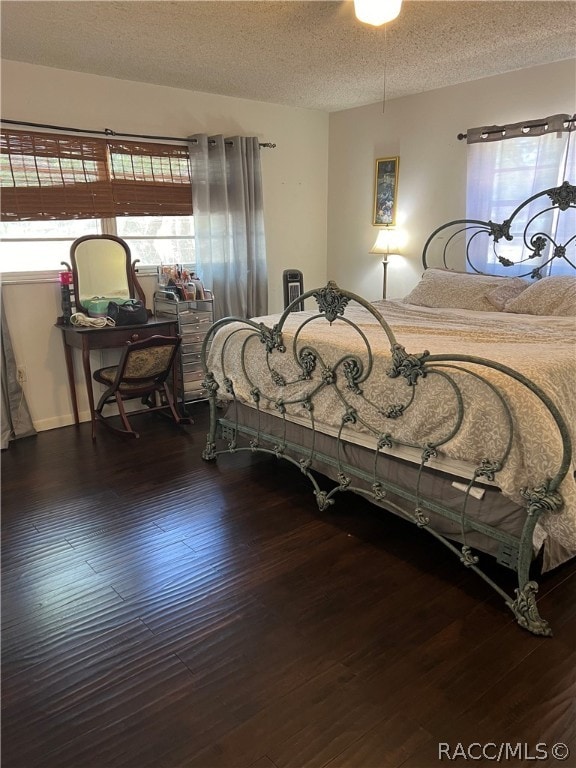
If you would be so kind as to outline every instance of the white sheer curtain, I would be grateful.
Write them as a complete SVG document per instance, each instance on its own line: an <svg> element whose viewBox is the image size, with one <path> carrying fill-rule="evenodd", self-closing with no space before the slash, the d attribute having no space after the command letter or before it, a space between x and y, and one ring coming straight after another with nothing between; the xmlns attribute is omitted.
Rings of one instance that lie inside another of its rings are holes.
<svg viewBox="0 0 576 768"><path fill-rule="evenodd" d="M267 273L259 141L256 137L233 137L224 139L223 135L211 136L198 134L191 137L189 147L191 166L197 267L205 285L215 293L215 318L232 315L246 318L266 314L268 310L267 290Z"/></svg>
<svg viewBox="0 0 576 768"><path fill-rule="evenodd" d="M573 136L575 124L569 121L572 116L563 114L511 125L468 129L466 218L501 223L510 216L520 203L542 190L559 186L566 180L576 185L576 142ZM511 275L525 273L528 267L536 267L540 264L535 260L518 267L502 267L494 255L492 244L487 242L487 238L477 237L472 244L471 259L482 272ZM513 241L499 243L498 252L515 262L525 254L520 235L523 228L542 206L541 202L526 207L518 219ZM562 232L555 232L557 221L552 213L538 219L538 226L561 239ZM572 272L566 263L558 259L553 264L553 274ZM568 216L561 216L559 220L568 226ZM545 261L545 252L539 262Z"/></svg>

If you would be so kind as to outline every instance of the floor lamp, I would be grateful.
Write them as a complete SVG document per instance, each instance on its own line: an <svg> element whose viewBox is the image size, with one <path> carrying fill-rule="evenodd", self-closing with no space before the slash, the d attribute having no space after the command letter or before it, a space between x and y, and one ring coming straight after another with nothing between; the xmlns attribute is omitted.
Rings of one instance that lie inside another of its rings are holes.
<svg viewBox="0 0 576 768"><path fill-rule="evenodd" d="M390 256L395 255L399 253L398 238L396 230L390 227L386 227L379 230L376 240L370 252L371 253L382 255L383 273L383 284L382 297L386 300L387 294L387 270Z"/></svg>

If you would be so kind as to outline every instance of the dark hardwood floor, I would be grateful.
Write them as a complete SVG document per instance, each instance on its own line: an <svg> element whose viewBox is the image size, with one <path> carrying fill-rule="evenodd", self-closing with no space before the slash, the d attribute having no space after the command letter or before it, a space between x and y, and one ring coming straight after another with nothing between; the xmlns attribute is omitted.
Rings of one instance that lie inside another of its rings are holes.
<svg viewBox="0 0 576 768"><path fill-rule="evenodd" d="M499 597L431 537L389 514L381 513L356 496L342 496L336 508L319 513L307 481L294 467L276 460L238 453L207 464L201 458L207 423L205 404L197 404L196 424L181 428L157 416L140 417L141 438L130 443L100 429L93 445L89 425L59 429L13 443L2 455L3 603L2 768L304 768L426 768L440 764L493 765L492 747L481 760L439 758L439 744L448 743L451 757L460 745L504 743L536 755L537 744L566 743L573 753L566 761L538 760L537 766L575 766L576 562L541 578L540 611L553 624L554 638L536 638L518 627ZM528 764L517 757L500 761L507 765Z"/></svg>

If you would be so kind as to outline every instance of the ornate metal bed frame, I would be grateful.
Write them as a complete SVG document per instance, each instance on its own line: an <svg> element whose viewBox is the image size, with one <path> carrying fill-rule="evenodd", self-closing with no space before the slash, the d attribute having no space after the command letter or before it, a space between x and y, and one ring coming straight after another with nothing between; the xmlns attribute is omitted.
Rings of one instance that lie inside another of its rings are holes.
<svg viewBox="0 0 576 768"><path fill-rule="evenodd" d="M227 317L214 323L203 343L202 358L210 406L210 426L203 458L212 461L220 454L241 451L263 452L293 462L311 482L319 509L324 511L343 491L355 491L408 520L440 541L459 558L463 565L478 574L503 598L521 626L538 635L552 635L548 623L540 617L536 603L537 583L530 576L534 529L542 513L558 512L564 503L558 488L571 468L572 450L570 432L557 406L546 393L520 373L503 364L475 356L452 354L409 353L398 341L389 325L372 304L330 282L325 288L309 291L290 304L271 328L258 321ZM508 460L515 426L506 397L487 375L490 370L514 380L549 413L561 440L562 454L555 473L521 489L526 508L519 536L494 527L468 515L471 490L476 482L495 481ZM421 478L429 463L459 431L466 413L460 385L462 376L482 382L500 404L507 423L508 443L499 455L484 455L474 468L464 491L460 511L422 493ZM381 419L401 420L417 402L422 381L432 376L440 378L453 391L458 410L443 436L434 442L422 442L416 434L409 442L393 439L381 426ZM311 297L319 306L313 322L324 321L337 328L340 322L354 328L365 347L363 355L350 351L328 366L315 346L298 340L312 319L306 312L289 345L284 344L283 328L298 304ZM364 393L375 363L365 332L345 316L348 306L355 303L365 308L378 323L389 342L391 361L387 375L402 384L404 393L387 403L375 403ZM576 188L567 183L540 193L519 206L510 218L502 223L461 220L439 227L425 244L423 262L428 267L430 243L448 228L455 228L458 234L474 230L467 243L484 233L493 239L495 248L500 240L511 241L515 218L525 215L526 206L536 200L548 201L544 211L548 214L576 207ZM234 336L241 327L246 339L242 347L241 371L250 386L251 405L256 421L251 426L239 419L235 383L226 371L223 345L221 357L223 391L208 364L209 349L216 333L231 323L241 323L231 331ZM527 273L537 279L555 258L576 266L568 257L567 247L574 244L576 234L560 244L550 235L534 229L536 216L531 216L522 233L525 254L521 260L538 258L541 262ZM501 555L498 560L517 572L518 585L512 596L481 569L479 556L467 543L466 533L477 531L499 543ZM318 450L314 408L316 398L331 388L343 409L334 455ZM415 488L409 489L387 479L381 471L384 449L407 445L420 453ZM371 471L347 464L343 448L347 425L359 422L375 438ZM299 405L309 420L311 440L306 447L287 438L287 406ZM269 374L266 386L251 380L250 361L244 355L249 337L262 343ZM291 399L285 395L287 382L274 366L278 356L291 357L300 381L307 382L306 394ZM429 519L436 515L459 525L462 535L459 542L435 530ZM337 484L329 491L322 490L313 472L318 467L330 467ZM265 414L261 405L274 408L278 415L271 417L281 426L274 433L263 428ZM222 396L231 403L226 414L220 410ZM466 246L466 259L474 272L471 253ZM444 246L442 260L446 259L446 246L455 241L451 235ZM503 266L510 266L505 257L497 257ZM379 425L370 419L371 412L380 419ZM218 448L219 438L226 444Z"/></svg>
<svg viewBox="0 0 576 768"><path fill-rule="evenodd" d="M576 187L565 180L562 185L544 190L528 198L519 205L507 219L500 223L469 219L455 220L442 225L432 232L424 246L422 259L424 268L431 267L431 247L434 243L444 242L440 257L441 265L446 268L454 265L449 253L452 246L460 247L459 237L465 235L464 249L467 269L482 275L486 273L476 265L473 250L482 237L490 237L493 243L494 263L505 269L516 268L517 276L538 279L549 272L554 261L564 261L576 272L576 261L569 258L569 247L574 246L576 234L569 230L564 242L560 243L548 232L540 230L542 223L548 226L558 215L576 207ZM503 243L514 241L523 243L523 252L520 258L510 259L500 253ZM541 259L537 265L526 269L524 265L535 259Z"/></svg>

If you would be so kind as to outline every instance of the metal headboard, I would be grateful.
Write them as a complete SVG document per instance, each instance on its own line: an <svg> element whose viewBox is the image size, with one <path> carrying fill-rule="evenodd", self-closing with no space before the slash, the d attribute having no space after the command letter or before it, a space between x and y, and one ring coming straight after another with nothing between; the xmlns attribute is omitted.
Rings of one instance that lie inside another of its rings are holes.
<svg viewBox="0 0 576 768"><path fill-rule="evenodd" d="M455 220L438 227L429 237L424 246L422 259L425 269L436 266L448 269L463 269L481 274L487 274L478 264L478 252L486 254L489 248L493 252L494 274L506 275L507 268L516 276L538 279L554 272L554 263L565 262L576 272L576 187L566 181L560 186L544 190L532 196L520 204L507 219L500 223L470 219ZM513 241L515 251L521 245L520 254L510 258L510 245Z"/></svg>

